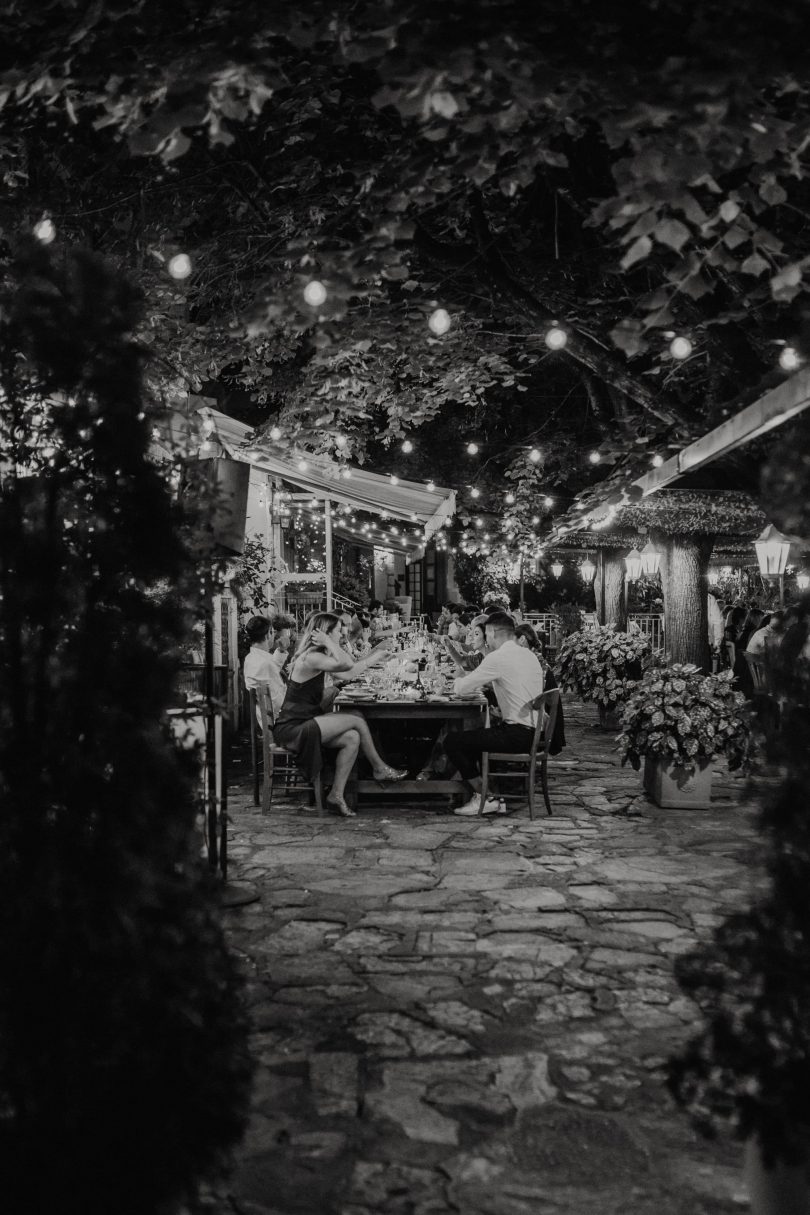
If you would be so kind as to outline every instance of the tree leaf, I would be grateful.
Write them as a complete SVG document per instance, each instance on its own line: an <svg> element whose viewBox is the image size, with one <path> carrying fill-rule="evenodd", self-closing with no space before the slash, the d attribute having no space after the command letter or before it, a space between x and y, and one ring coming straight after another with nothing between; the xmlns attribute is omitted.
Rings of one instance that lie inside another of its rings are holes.
<svg viewBox="0 0 810 1215"><path fill-rule="evenodd" d="M681 221L669 218L661 220L654 229L654 235L657 241L679 252L690 237L690 231Z"/></svg>
<svg viewBox="0 0 810 1215"><path fill-rule="evenodd" d="M636 240L625 254L621 261L621 268L625 270L628 269L638 262L646 258L652 249L652 242L648 236L642 236Z"/></svg>

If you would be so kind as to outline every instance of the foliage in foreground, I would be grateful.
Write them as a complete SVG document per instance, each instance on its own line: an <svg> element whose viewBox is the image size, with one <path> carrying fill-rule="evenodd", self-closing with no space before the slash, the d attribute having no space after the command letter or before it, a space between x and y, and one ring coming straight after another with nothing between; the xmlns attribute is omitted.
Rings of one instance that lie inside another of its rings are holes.
<svg viewBox="0 0 810 1215"><path fill-rule="evenodd" d="M793 648L788 637L768 658L773 692L783 698L780 725L766 713L764 736L765 758L782 777L774 789L764 791L758 823L768 886L751 908L728 917L715 931L712 941L676 960L676 975L683 990L699 1004L705 1019L703 1028L670 1063L668 1083L677 1100L690 1112L699 1130L711 1136L725 1125L740 1139L757 1136L767 1162L778 1160L793 1164L806 1157L806 1134L810 1121L810 904L806 895L810 870L810 818L807 813L807 790L810 783L810 662Z"/></svg>
<svg viewBox="0 0 810 1215"><path fill-rule="evenodd" d="M246 1028L236 972L204 888L195 823L194 760L179 755L160 722L172 693L175 651L188 627L181 601L194 605L203 597L164 483L147 459L149 433L141 402L141 354L129 336L139 317L138 302L127 283L91 254L50 255L39 246L27 252L2 287L0 343L0 800L0 1157L4 1210L16 1215L80 1209L85 1215L154 1215L191 1190L198 1178L216 1166L241 1133L247 1102ZM152 592L166 582L178 591L170 596Z"/></svg>
<svg viewBox="0 0 810 1215"><path fill-rule="evenodd" d="M741 714L746 697L733 686L733 671L707 675L690 663L649 669L626 701L622 714L622 732L617 741L624 765L629 761L634 769L639 770L642 756L654 756L671 762L680 770L684 778L704 762L724 754L732 771L742 765L749 749L750 732L746 718Z"/></svg>

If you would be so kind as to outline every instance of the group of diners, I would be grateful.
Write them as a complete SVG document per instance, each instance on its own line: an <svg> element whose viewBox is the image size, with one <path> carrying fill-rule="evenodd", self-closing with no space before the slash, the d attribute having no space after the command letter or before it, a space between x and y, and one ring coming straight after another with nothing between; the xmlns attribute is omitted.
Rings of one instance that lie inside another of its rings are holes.
<svg viewBox="0 0 810 1215"><path fill-rule="evenodd" d="M293 622L287 617L253 617L245 627L251 646L242 668L247 689L263 687L269 692L274 740L294 753L298 764L311 781L322 772L324 749L334 752L334 776L324 800L328 810L348 818L354 814L345 799L345 787L359 754L369 763L373 777L382 786L405 779L409 770L391 767L380 754L361 712L331 712L332 703L340 687L390 659L391 642L386 638L360 653L351 635L358 636L352 613L315 612L308 618L295 647L291 650ZM519 753L530 749L538 716L531 705L546 688L557 685L542 656L542 644L529 624L519 624L504 610L476 616L470 626L469 646L460 638L443 642L458 672L453 687L457 694L488 692L496 722L485 728L457 732L441 731L440 744L449 767L461 777L467 800L453 811L456 815L478 815L480 807L480 757L484 751ZM504 812L496 798L488 798L482 810L486 815ZM554 742L556 749L565 744L560 716ZM430 779L433 771L423 769L419 778ZM431 766L437 766L435 746Z"/></svg>

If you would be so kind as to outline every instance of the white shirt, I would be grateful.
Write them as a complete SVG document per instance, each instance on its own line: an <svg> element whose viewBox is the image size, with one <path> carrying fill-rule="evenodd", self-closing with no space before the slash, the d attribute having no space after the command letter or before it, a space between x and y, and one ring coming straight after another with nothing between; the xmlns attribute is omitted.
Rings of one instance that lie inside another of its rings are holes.
<svg viewBox="0 0 810 1215"><path fill-rule="evenodd" d="M530 703L544 691L544 671L534 654L512 640L508 640L497 649L486 654L480 665L472 672L455 680L454 688L457 693L467 693L492 683L504 722L533 727L536 723L536 716L529 707Z"/></svg>
<svg viewBox="0 0 810 1215"><path fill-rule="evenodd" d="M746 652L754 656L763 654L768 646L774 645L778 645L780 639L777 631L769 626L766 626L753 633L746 648Z"/></svg>
<svg viewBox="0 0 810 1215"><path fill-rule="evenodd" d="M276 656L257 646L253 645L245 658L243 668L245 686L250 690L254 689L261 683L269 684L274 718L278 716L286 694L286 686L280 674L280 664ZM286 655L283 651L278 651L282 663Z"/></svg>

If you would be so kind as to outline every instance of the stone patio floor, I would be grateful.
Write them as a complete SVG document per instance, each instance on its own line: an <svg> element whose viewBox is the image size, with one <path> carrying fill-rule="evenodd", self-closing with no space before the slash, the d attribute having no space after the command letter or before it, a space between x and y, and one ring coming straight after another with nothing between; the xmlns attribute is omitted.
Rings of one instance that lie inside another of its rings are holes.
<svg viewBox="0 0 810 1215"><path fill-rule="evenodd" d="M752 806L739 803L741 783L717 772L712 811L658 810L640 792L639 775L618 765L611 737L594 727L595 708L567 705L568 747L549 765L554 816L529 819L525 805L503 819L463 819L383 793L352 820L317 817L293 796L275 801L268 817L253 807L244 759L231 794L231 877L255 884L261 901L222 914L248 978L256 1072L251 1121L232 1173L210 1198L217 1210L245 1215L614 1215L705 1215L746 1209L739 1144L700 1140L662 1085L665 1058L698 1024L698 1012L673 983L672 959L708 934L723 913L745 904L756 876Z"/></svg>

